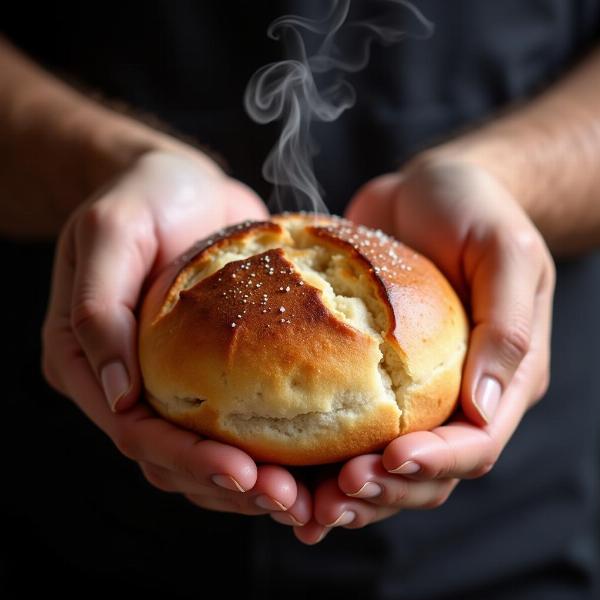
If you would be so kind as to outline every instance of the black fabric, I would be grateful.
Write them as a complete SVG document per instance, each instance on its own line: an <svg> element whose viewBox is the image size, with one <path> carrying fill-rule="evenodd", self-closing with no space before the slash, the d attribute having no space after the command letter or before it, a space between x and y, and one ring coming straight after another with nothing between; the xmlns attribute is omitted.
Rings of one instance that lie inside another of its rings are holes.
<svg viewBox="0 0 600 600"><path fill-rule="evenodd" d="M598 529L600 438L600 383L596 374L600 357L600 255L591 255L559 265L553 332L553 380L547 397L527 415L493 472L480 480L462 482L446 505L433 511L407 512L360 531L337 530L320 545L309 549L294 541L289 530L264 518L252 519L201 511L178 497L153 490L73 404L48 390L39 373L39 329L48 292L52 247L4 242L0 246L6 288L0 296L0 314L4 316L4 345L11 353L4 369L2 534L0 573L5 598L26 598L56 591L64 598L143 593L146 598L194 598L205 595L207 579L220 584L226 597L235 593L254 598L477 599L585 599L597 597L599 564ZM415 2L437 26L430 41L409 40L398 46L374 50L369 70L352 78L358 90L358 105L337 122L314 127L321 152L316 168L330 207L340 213L354 190L372 176L394 168L416 151L491 116L498 109L532 95L567 69L596 39L600 23L600 1L566 0L482 2L475 0L424 0ZM320 2L208 3L150 0L135 7L111 2L78 4L22 2L0 13L0 24L15 43L68 80L155 115L174 128L211 146L225 157L233 173L267 196L269 189L259 177L261 163L276 135L276 129L253 125L243 113L241 99L246 80L257 67L280 56L280 48L263 34L271 19L288 11L311 15L324 7ZM355 2L357 11L378 3Z"/></svg>

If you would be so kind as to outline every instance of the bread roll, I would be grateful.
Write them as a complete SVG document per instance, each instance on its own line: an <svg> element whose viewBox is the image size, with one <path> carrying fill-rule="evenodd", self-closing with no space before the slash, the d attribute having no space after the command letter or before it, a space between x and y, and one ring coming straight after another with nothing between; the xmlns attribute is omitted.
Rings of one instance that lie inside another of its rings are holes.
<svg viewBox="0 0 600 600"><path fill-rule="evenodd" d="M199 243L159 277L145 298L140 319L139 353L147 399L164 418L204 435L242 448L257 460L290 465L307 465L333 462L379 449L394 438L407 432L432 428L444 422L455 408L468 336L468 324L461 304L448 282L429 260L384 234L334 217L286 214L265 222L247 222L228 228Z"/></svg>

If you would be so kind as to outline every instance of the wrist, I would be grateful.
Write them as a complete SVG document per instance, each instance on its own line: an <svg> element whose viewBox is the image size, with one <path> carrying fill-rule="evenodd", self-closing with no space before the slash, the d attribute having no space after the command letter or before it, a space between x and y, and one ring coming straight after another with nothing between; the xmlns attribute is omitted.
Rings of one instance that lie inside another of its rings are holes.
<svg viewBox="0 0 600 600"><path fill-rule="evenodd" d="M538 228L555 253L570 253L598 243L598 211L592 207L597 206L597 171L600 130L589 109L567 98L557 99L550 97L505 116L465 135L424 152L425 159L431 161L450 161L480 168L493 177L507 190Z"/></svg>
<svg viewBox="0 0 600 600"><path fill-rule="evenodd" d="M38 219L39 223L20 226L34 235L48 236L57 233L74 209L106 184L134 165L147 153L162 152L184 156L194 161L199 168L212 175L223 175L220 167L208 156L189 145L133 119L73 93L76 98L62 97L55 104L51 98L38 104L32 102L18 119L13 120L13 153L15 178L13 188L30 206L42 201L46 206L44 213L48 218Z"/></svg>
<svg viewBox="0 0 600 600"><path fill-rule="evenodd" d="M207 172L220 175L221 170L213 160L198 150L137 120L92 100L46 72L0 37L0 152L4 159L0 167L0 235L21 238L45 238L54 236L75 208L98 189L132 165L147 152L159 151L185 155ZM8 201L17 197L20 202Z"/></svg>
<svg viewBox="0 0 600 600"><path fill-rule="evenodd" d="M481 170L501 184L530 217L534 217L536 210L536 198L543 193L544 182L538 170L538 163L535 157L523 151L525 135L523 131L500 131L492 133L477 132L455 139L426 151L414 159L414 164L451 165L473 167Z"/></svg>
<svg viewBox="0 0 600 600"><path fill-rule="evenodd" d="M224 173L213 159L199 150L171 136L154 129L132 118L86 100L85 104L69 118L65 119L59 126L64 151L71 157L65 174L72 178L75 172L79 175L63 209L69 212L99 188L135 164L145 155L154 152L164 152L188 158L209 175L218 176ZM60 182L56 181L54 185L59 186Z"/></svg>

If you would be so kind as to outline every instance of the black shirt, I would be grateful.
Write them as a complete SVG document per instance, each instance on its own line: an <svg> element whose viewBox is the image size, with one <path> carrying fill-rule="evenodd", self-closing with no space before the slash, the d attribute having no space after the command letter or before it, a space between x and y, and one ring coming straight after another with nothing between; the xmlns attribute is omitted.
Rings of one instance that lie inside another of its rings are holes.
<svg viewBox="0 0 600 600"><path fill-rule="evenodd" d="M38 332L48 291L51 248L41 245L3 243L1 247L7 280L15 283L25 299L19 306L1 294L0 314L11 315L7 336L14 343L15 365L5 376L5 486L1 576L8 594L23 598L34 589L60 590L65 598L130 592L150 597L189 598L205 595L207 578L221 583L226 597L236 592L255 598L296 598L315 597L436 599L503 598L532 599L594 598L599 566L598 531L600 432L600 383L595 375L600 353L600 256L590 255L559 265L554 319L552 381L547 397L526 416L493 472L479 480L462 482L446 505L433 511L403 513L360 531L337 530L318 546L310 549L294 541L290 531L263 518L250 518L200 511L179 497L152 490L139 473L71 403L51 392L39 376ZM372 176L394 169L414 153L487 118L511 103L528 98L562 74L596 41L600 27L599 0L556 0L485 2L473 0L422 0L414 2L435 25L435 35L427 41L412 39L388 48L374 47L369 68L351 78L358 92L357 105L332 124L316 124L313 131L321 151L315 168L332 212L341 212L354 191ZM149 0L142 5L103 3L21 3L0 12L4 32L19 46L66 80L160 117L169 126L204 143L227 159L231 173L267 196L270 189L260 177L260 167L277 134L277 128L254 125L242 110L242 94L250 75L263 64L281 58L281 47L264 35L269 21L285 12L312 15L323 9L323 2L205 2ZM354 10L368 11L372 3L354 2Z"/></svg>

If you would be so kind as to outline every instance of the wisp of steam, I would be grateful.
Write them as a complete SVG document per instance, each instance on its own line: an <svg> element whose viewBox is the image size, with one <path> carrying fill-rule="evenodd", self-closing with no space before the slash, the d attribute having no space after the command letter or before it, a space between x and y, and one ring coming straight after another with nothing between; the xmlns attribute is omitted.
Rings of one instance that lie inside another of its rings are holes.
<svg viewBox="0 0 600 600"><path fill-rule="evenodd" d="M299 16L285 15L273 21L267 31L268 37L284 42L288 60L268 64L257 70L250 80L245 91L244 104L249 116L256 122L264 124L279 120L282 124L280 137L265 160L262 173L266 180L274 184L271 207L274 211L297 210L328 213L313 167L313 158L318 150L310 137L310 125L313 120L331 123L356 102L355 90L345 78L345 73L355 73L365 68L369 60L371 42L375 40L385 45L396 43L406 37L427 38L433 31L433 26L411 2L403 0L378 0L370 5L398 5L411 12L418 24L419 30L409 32L393 23L398 14L386 12L365 20L346 22L352 0L332 0L331 7L324 20L313 20ZM301 31L306 31L322 37L314 54L308 56ZM338 41L341 33L351 33L353 43L352 48L344 56ZM328 84L322 89L318 89L314 75L330 73Z"/></svg>

